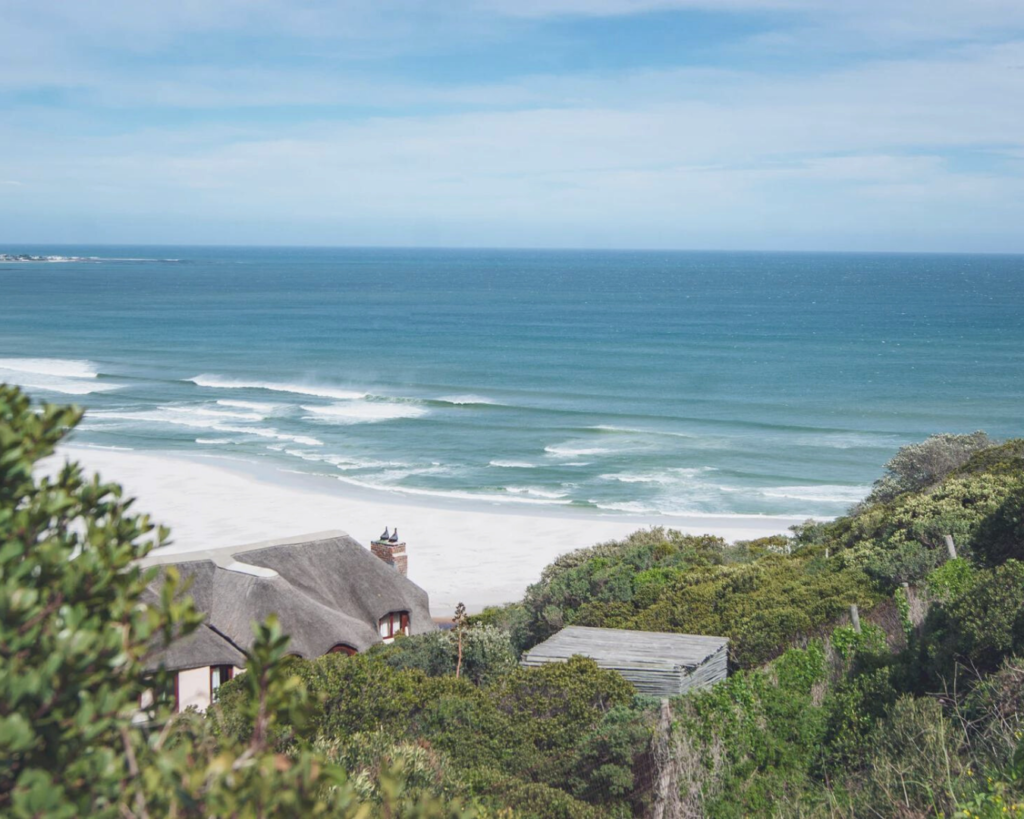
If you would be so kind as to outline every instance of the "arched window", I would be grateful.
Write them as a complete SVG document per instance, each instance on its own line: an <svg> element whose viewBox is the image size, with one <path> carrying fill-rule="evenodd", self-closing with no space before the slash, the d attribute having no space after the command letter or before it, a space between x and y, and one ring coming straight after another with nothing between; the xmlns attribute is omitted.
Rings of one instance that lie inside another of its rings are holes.
<svg viewBox="0 0 1024 819"><path fill-rule="evenodd" d="M379 620L379 632L382 639L387 640L392 639L399 634L403 634L407 636L410 634L410 619L409 612L405 611L396 611L387 614Z"/></svg>
<svg viewBox="0 0 1024 819"><path fill-rule="evenodd" d="M356 649L346 644L337 644L328 651L328 654L341 653L350 656L357 653Z"/></svg>

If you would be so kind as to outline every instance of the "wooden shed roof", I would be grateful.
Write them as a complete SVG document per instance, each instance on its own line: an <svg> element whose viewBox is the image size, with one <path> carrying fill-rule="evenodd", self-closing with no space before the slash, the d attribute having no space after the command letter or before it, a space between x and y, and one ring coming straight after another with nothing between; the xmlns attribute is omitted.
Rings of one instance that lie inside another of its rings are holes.
<svg viewBox="0 0 1024 819"><path fill-rule="evenodd" d="M673 696L692 690L707 687L727 677L727 639L720 637L569 626L523 655L521 665L529 667L568 660L573 654L592 658L602 668L616 671L632 683L640 693L663 697Z"/></svg>
<svg viewBox="0 0 1024 819"><path fill-rule="evenodd" d="M616 629L569 626L529 651L526 656L530 660L540 661L566 659L577 654L592 658L600 665L609 667L630 666L671 670L679 668L695 668L728 644L728 638L655 632L645 632Z"/></svg>

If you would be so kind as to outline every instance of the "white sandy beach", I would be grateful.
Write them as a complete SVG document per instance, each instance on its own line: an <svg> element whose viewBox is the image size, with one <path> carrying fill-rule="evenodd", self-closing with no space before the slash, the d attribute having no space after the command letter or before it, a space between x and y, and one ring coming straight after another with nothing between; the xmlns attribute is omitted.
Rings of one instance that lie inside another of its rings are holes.
<svg viewBox="0 0 1024 819"><path fill-rule="evenodd" d="M178 552L248 543L330 529L342 529L365 545L387 526L398 526L402 538L408 545L410 578L429 592L434 615L447 617L462 600L470 611L520 598L528 584L536 581L543 567L563 552L623 536L646 526L663 525L691 533L714 533L731 541L781 533L800 519L754 516L647 517L515 508L500 504L424 504L421 499L407 500L398 495L360 491L326 478L288 474L262 465L222 458L206 458L82 447L64 447L59 456L78 460L88 469L123 485L129 495L139 498L135 508L172 529L172 550Z"/></svg>

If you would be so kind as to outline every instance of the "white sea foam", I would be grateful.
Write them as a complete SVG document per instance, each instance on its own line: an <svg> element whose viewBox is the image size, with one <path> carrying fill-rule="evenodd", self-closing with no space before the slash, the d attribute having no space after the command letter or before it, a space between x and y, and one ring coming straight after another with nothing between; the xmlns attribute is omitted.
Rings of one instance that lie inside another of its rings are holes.
<svg viewBox="0 0 1024 819"><path fill-rule="evenodd" d="M74 378L96 378L98 374L95 364L89 361L83 360L51 359L47 358L0 358L0 369L50 376Z"/></svg>
<svg viewBox="0 0 1024 819"><path fill-rule="evenodd" d="M495 405L497 402L489 398L472 394L460 395L443 396L436 399L439 402L449 403L455 405Z"/></svg>
<svg viewBox="0 0 1024 819"><path fill-rule="evenodd" d="M386 469L378 474L377 478L391 484L396 484L408 477L428 475L451 475L456 471L452 466L435 463L429 466L404 466Z"/></svg>
<svg viewBox="0 0 1024 819"><path fill-rule="evenodd" d="M291 456L299 458L303 460L315 462L324 462L326 459L322 457L317 453L285 448L284 453Z"/></svg>
<svg viewBox="0 0 1024 819"><path fill-rule="evenodd" d="M209 374L202 374L187 380L199 386L217 389L254 389L344 400L358 399L366 397L366 393L323 386L235 379Z"/></svg>
<svg viewBox="0 0 1024 819"><path fill-rule="evenodd" d="M281 406L276 404L237 400L220 399L216 401L217 405L233 408L246 409L262 413L265 415L275 412Z"/></svg>
<svg viewBox="0 0 1024 819"><path fill-rule="evenodd" d="M89 382L81 380L49 378L41 376L30 376L23 378L7 378L0 370L0 382L9 380L26 389L31 389L70 395L84 395L115 390L123 386L122 384Z"/></svg>
<svg viewBox="0 0 1024 819"><path fill-rule="evenodd" d="M822 502L852 504L863 500L871 490L871 486L828 485L823 484L808 486L784 486L764 488L757 490L762 495L769 498L775 498Z"/></svg>
<svg viewBox="0 0 1024 819"><path fill-rule="evenodd" d="M173 412L217 419L251 421L260 421L264 419L265 415L261 413L227 411L211 409L203 407L175 406L166 406L161 408Z"/></svg>
<svg viewBox="0 0 1024 819"><path fill-rule="evenodd" d="M393 420L417 418L426 414L427 410L421 406L409 403L383 402L348 402L322 406L312 406L302 405L302 409L313 414L310 420L346 425L362 423L374 423Z"/></svg>
<svg viewBox="0 0 1024 819"><path fill-rule="evenodd" d="M626 502L604 503L591 500L590 502L600 509L611 511L625 512L635 514L645 514L658 513L659 510L652 506L638 502Z"/></svg>
<svg viewBox="0 0 1024 819"><path fill-rule="evenodd" d="M523 461L509 460L490 460L489 465L493 467L506 468L515 468L530 469L537 468L535 464Z"/></svg>
<svg viewBox="0 0 1024 819"><path fill-rule="evenodd" d="M551 499L558 499L567 497L569 493L564 491L560 492L540 487L526 486L507 486L504 491L516 495L526 495L532 497Z"/></svg>
<svg viewBox="0 0 1024 819"><path fill-rule="evenodd" d="M235 443L235 440L230 438L196 438L195 443L203 445L218 445L231 444Z"/></svg>
<svg viewBox="0 0 1024 819"><path fill-rule="evenodd" d="M888 449L897 447L904 443L903 439L898 436L882 433L860 432L825 432L819 433L797 435L790 439L785 439L788 444L792 445L818 448L825 447L837 449Z"/></svg>
<svg viewBox="0 0 1024 819"><path fill-rule="evenodd" d="M613 451L602 447L590 447L572 443L565 444L551 445L545 447L545 452L553 457L566 458L576 458L582 456L590 456L607 454Z"/></svg>
<svg viewBox="0 0 1024 819"><path fill-rule="evenodd" d="M598 432L615 433L633 435L652 435L685 438L690 439L700 437L693 434L661 430L642 429L638 428L623 427L612 425L596 425L588 428Z"/></svg>
<svg viewBox="0 0 1024 819"><path fill-rule="evenodd" d="M478 493L455 490L446 491L442 490L432 490L397 486L385 483L377 483L340 475L335 478L345 483L367 489L383 492L391 492L409 495L482 502L508 503L542 505L564 505L571 504L571 500L525 497L506 494L498 494Z"/></svg>
<svg viewBox="0 0 1024 819"><path fill-rule="evenodd" d="M398 461L381 461L381 460L330 455L323 459L341 471L369 469L394 468L400 468L409 466L407 463Z"/></svg>
<svg viewBox="0 0 1024 819"><path fill-rule="evenodd" d="M0 358L0 382L10 382L27 389L34 389L72 395L82 395L119 389L120 384L98 381L98 373L96 365L90 361L80 360L37 358Z"/></svg>
<svg viewBox="0 0 1024 819"><path fill-rule="evenodd" d="M713 468L702 467L698 468L670 468L665 470L640 473L632 473L628 472L603 474L598 477L602 480L613 481L625 483L649 483L661 485L674 485L690 482L686 479L691 479L702 473L714 471Z"/></svg>
<svg viewBox="0 0 1024 819"><path fill-rule="evenodd" d="M113 411L93 411L90 417L95 421L107 420L177 425L194 428L201 428L223 433L249 435L257 437L286 441L308 446L321 446L322 442L313 437L286 433L273 428L250 426L238 426L223 424L220 419L178 412L173 408L164 407L156 410L131 412Z"/></svg>

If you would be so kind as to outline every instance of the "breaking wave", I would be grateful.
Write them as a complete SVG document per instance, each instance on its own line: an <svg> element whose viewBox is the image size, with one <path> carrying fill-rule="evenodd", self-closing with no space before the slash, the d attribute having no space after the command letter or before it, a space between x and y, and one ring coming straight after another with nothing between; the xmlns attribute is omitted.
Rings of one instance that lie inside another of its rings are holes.
<svg viewBox="0 0 1024 819"><path fill-rule="evenodd" d="M35 389L72 395L82 395L115 390L124 385L99 380L97 365L90 361L80 360L41 358L0 358L0 382L7 381L28 389Z"/></svg>
<svg viewBox="0 0 1024 819"><path fill-rule="evenodd" d="M427 409L411 403L381 402L351 402L322 406L312 406L302 405L301 409L313 414L309 420L345 425L363 423L375 423L392 420L416 418L426 415Z"/></svg>
<svg viewBox="0 0 1024 819"><path fill-rule="evenodd" d="M489 398L477 395L469 394L465 395L455 395L439 397L433 400L439 403L444 403L458 406L469 405L496 405L497 402Z"/></svg>
<svg viewBox="0 0 1024 819"><path fill-rule="evenodd" d="M321 446L323 442L310 436L290 434L270 427L242 426L223 424L219 419L181 412L176 408L164 408L155 410L131 412L111 411L95 411L89 414L92 421L121 421L157 424L167 424L186 427L207 429L217 432L245 435L291 442L309 446Z"/></svg>
<svg viewBox="0 0 1024 819"><path fill-rule="evenodd" d="M343 400L366 398L366 393L323 386L261 381L251 381L228 378L216 375L202 374L186 380L202 387L217 389L243 389L260 390Z"/></svg>
<svg viewBox="0 0 1024 819"><path fill-rule="evenodd" d="M583 456L590 456L607 454L613 451L603 447L591 447L568 443L564 444L552 445L546 446L544 451L551 456L561 458L577 458Z"/></svg>

